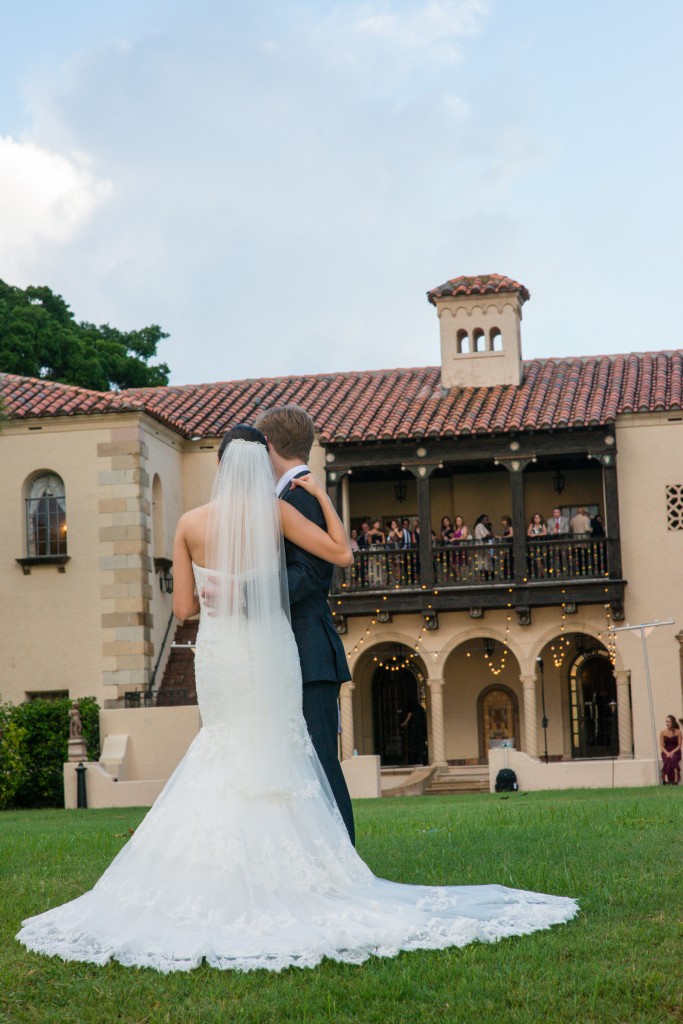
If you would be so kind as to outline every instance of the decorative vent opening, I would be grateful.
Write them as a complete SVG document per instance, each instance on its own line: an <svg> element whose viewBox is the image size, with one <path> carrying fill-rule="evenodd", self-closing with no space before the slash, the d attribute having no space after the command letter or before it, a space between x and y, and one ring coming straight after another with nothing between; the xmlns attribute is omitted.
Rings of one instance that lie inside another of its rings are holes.
<svg viewBox="0 0 683 1024"><path fill-rule="evenodd" d="M666 486L667 512L667 520L668 530L683 530L683 484L671 484Z"/></svg>

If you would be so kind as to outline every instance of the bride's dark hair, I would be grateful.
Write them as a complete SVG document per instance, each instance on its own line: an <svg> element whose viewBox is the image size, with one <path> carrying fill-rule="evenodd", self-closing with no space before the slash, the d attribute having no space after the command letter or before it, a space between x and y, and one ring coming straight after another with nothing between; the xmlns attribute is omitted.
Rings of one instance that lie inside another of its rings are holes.
<svg viewBox="0 0 683 1024"><path fill-rule="evenodd" d="M242 440L260 444L267 448L267 438L261 431L254 427L246 424L237 424L227 432L223 436L221 443L219 447L218 456L219 462L222 457L228 445L234 440Z"/></svg>

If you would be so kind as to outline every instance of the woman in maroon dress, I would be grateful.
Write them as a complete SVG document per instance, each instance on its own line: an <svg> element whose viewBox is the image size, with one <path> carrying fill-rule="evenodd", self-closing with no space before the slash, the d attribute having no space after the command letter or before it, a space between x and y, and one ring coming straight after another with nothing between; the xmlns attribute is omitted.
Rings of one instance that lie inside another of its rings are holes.
<svg viewBox="0 0 683 1024"><path fill-rule="evenodd" d="M681 763L682 733L678 726L676 716L668 715L666 721L666 727L660 734L660 743L662 762L662 783L676 785L680 782L681 771L680 767Z"/></svg>

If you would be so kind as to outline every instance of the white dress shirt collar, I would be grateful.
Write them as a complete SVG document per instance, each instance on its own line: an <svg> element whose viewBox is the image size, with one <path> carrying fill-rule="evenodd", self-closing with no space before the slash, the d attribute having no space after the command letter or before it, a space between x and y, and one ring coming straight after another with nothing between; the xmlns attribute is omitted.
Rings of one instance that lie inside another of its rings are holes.
<svg viewBox="0 0 683 1024"><path fill-rule="evenodd" d="M280 497L282 493L291 481L297 476L305 472L307 473L311 471L308 466L304 464L300 464L287 470L280 478L276 486L276 496Z"/></svg>

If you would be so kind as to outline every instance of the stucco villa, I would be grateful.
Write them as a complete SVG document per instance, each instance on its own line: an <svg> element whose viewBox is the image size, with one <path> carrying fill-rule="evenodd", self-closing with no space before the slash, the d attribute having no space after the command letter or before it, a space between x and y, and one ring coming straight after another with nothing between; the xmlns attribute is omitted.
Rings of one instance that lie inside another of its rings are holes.
<svg viewBox="0 0 683 1024"><path fill-rule="evenodd" d="M104 747L99 771L119 780L120 794L108 801L138 803L152 799L198 728L191 649L172 645L192 642L197 623L178 624L171 615L172 539L181 512L207 500L223 431L276 403L299 402L317 425L311 468L324 477L349 531L367 520L420 520L410 548L375 546L357 552L355 566L337 574L330 601L354 677L340 697L342 758L379 754L385 779L417 770L401 724L412 700L426 709L428 731L422 787L432 792L488 787L495 770L508 763L525 788L657 784L656 737L668 713L682 716L683 588L679 585L683 547L683 351L522 360L521 323L527 288L505 276L458 277L427 293L439 321L441 366L249 380L104 393L12 375L0 375L2 479L0 699L17 702L45 695L96 696L101 704ZM549 518L557 507L566 521L584 509L592 531L526 535L534 512ZM441 517L457 515L469 526L470 539L457 545L440 543ZM497 538L480 544L471 539L474 523L485 512ZM675 624L615 634L612 628L671 619ZM502 515L511 516L512 536L500 540ZM131 798L123 783L142 785Z"/></svg>

